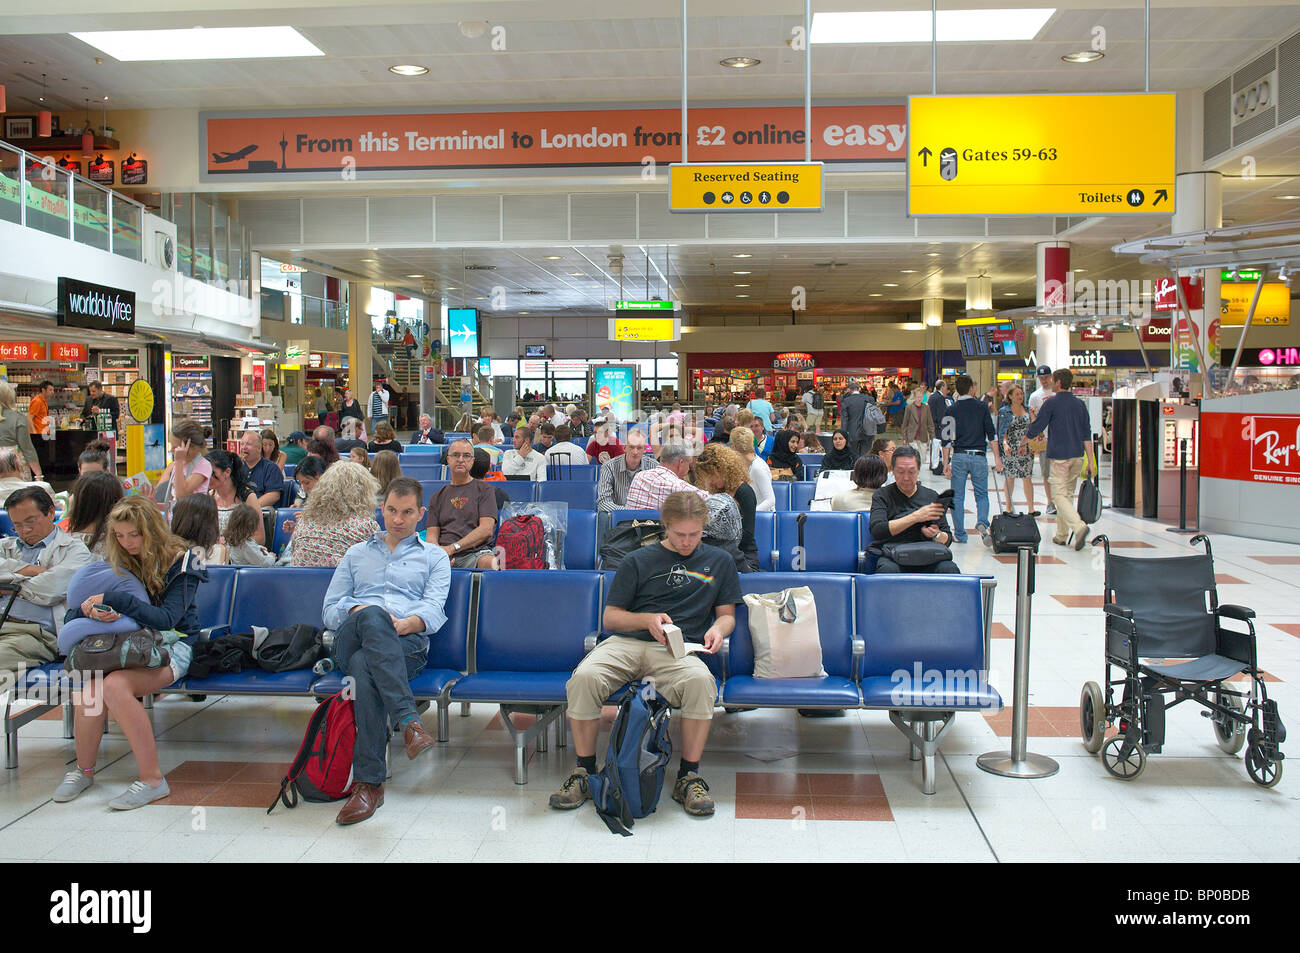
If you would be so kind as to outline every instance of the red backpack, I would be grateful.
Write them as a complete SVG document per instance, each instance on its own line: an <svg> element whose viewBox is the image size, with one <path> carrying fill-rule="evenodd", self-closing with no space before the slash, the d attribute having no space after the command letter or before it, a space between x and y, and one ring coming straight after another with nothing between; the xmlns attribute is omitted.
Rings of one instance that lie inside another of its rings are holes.
<svg viewBox="0 0 1300 953"><path fill-rule="evenodd" d="M535 515L517 515L505 520L498 533L496 546L504 553L502 569L545 569L545 531L542 519Z"/></svg>
<svg viewBox="0 0 1300 953"><path fill-rule="evenodd" d="M296 808L300 795L304 800L316 802L338 801L348 796L352 787L352 765L356 731L353 702L339 692L322 701L311 717L302 744L282 783L279 794L268 809L268 815L280 801L288 808Z"/></svg>

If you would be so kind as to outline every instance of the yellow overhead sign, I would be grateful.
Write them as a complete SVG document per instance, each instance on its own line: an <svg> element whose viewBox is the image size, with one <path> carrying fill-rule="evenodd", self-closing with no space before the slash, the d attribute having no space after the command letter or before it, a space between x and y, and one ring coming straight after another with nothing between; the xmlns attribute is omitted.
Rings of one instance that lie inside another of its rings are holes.
<svg viewBox="0 0 1300 953"><path fill-rule="evenodd" d="M820 211L824 202L822 163L764 163L676 164L670 165L670 212L782 211Z"/></svg>
<svg viewBox="0 0 1300 953"><path fill-rule="evenodd" d="M1270 282L1263 285L1251 326L1267 325L1276 326L1289 326L1291 305L1290 290L1284 283ZM1220 296L1222 300L1220 326L1240 326L1244 324L1256 286L1254 282L1236 284L1222 283Z"/></svg>
<svg viewBox="0 0 1300 953"><path fill-rule="evenodd" d="M1172 93L996 96L914 96L909 98L908 213L914 215L1073 215L1172 214L1174 210L1175 142L1175 97Z"/></svg>
<svg viewBox="0 0 1300 953"><path fill-rule="evenodd" d="M617 317L609 319L610 330L609 339L616 341L667 341L678 340L680 336L680 319L672 317Z"/></svg>

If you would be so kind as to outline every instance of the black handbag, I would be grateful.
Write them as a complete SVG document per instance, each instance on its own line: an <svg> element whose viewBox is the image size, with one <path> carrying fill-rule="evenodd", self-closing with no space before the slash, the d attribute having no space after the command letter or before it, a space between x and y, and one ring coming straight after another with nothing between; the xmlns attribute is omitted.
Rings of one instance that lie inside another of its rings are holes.
<svg viewBox="0 0 1300 953"><path fill-rule="evenodd" d="M134 631L111 634L96 634L88 636L74 646L67 656L64 667L67 672L104 673L127 669L157 669L170 664L169 651L163 646L161 633L150 629L140 629Z"/></svg>
<svg viewBox="0 0 1300 953"><path fill-rule="evenodd" d="M881 555L903 568L926 568L951 559L952 555L948 547L935 541L885 544L881 549Z"/></svg>
<svg viewBox="0 0 1300 953"><path fill-rule="evenodd" d="M1041 536L1036 520L1027 514L999 514L991 519L990 530L993 553L1014 553L1018 547L1028 545L1036 552L1041 541Z"/></svg>
<svg viewBox="0 0 1300 953"><path fill-rule="evenodd" d="M662 541L664 532L662 524L658 521L636 521L628 523L621 523L607 532L599 552L601 570L616 570L627 555L636 550Z"/></svg>
<svg viewBox="0 0 1300 953"><path fill-rule="evenodd" d="M1095 523L1099 520L1102 509L1102 502L1100 490L1094 478L1085 480L1081 483L1078 500L1077 511L1084 522L1090 525Z"/></svg>

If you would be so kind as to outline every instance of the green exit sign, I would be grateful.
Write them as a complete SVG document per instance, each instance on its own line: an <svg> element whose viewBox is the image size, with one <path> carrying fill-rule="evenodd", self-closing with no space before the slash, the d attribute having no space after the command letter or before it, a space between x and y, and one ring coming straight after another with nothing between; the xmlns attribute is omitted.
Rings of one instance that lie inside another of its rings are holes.
<svg viewBox="0 0 1300 953"><path fill-rule="evenodd" d="M615 300L614 305L614 310L640 311L676 311L679 302L670 300Z"/></svg>
<svg viewBox="0 0 1300 953"><path fill-rule="evenodd" d="M1236 270L1225 270L1221 272L1221 281L1258 281L1261 276L1261 272L1257 269L1240 269Z"/></svg>

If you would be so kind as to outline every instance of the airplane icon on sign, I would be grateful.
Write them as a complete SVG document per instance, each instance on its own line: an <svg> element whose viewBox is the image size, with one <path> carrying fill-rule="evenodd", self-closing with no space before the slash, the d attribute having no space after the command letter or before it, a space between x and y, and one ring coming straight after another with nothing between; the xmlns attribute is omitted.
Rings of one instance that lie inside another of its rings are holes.
<svg viewBox="0 0 1300 953"><path fill-rule="evenodd" d="M476 330L467 326L462 328L454 328L449 331L449 336L453 338L458 337L462 337L468 340L476 336Z"/></svg>

